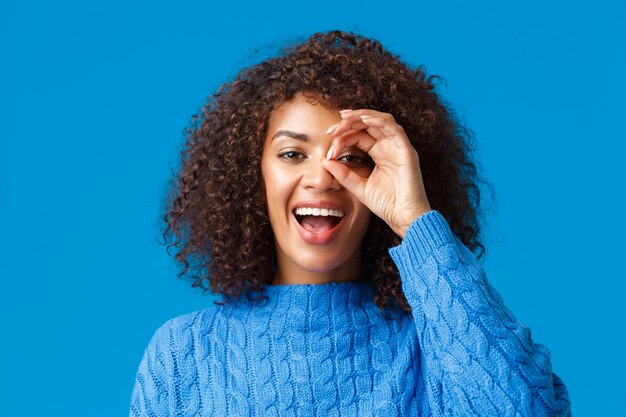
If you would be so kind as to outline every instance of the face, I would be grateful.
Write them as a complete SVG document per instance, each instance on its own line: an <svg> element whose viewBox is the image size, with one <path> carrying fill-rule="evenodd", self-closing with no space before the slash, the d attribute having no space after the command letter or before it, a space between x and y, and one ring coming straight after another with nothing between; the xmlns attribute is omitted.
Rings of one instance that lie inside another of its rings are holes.
<svg viewBox="0 0 626 417"><path fill-rule="evenodd" d="M371 214L370 210L339 184L336 180L319 162L326 156L333 138L325 133L329 127L341 120L339 112L308 101L302 93L274 109L270 117L262 158L262 173L266 191L268 212L275 239L277 259L277 272L274 283L318 283L364 279L361 255L362 240L368 227ZM371 163L367 153L356 148L343 149L337 158L361 176L366 177L371 173ZM354 135L367 135L366 131L358 131Z"/></svg>

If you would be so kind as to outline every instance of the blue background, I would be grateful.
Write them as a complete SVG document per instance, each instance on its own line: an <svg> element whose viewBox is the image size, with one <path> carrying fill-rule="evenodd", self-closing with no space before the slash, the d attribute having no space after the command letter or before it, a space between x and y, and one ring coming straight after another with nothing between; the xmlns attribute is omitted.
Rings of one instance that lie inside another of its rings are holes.
<svg viewBox="0 0 626 417"><path fill-rule="evenodd" d="M169 174L176 167L183 129L208 95L243 67L274 53L282 45L316 31L340 28L372 36L411 64L421 64L447 80L440 91L476 135L485 176L496 188L495 200L486 213L487 274L518 318L532 327L534 340L551 348L553 368L569 386L575 416L614 416L623 410L625 363L625 286L624 113L625 81L624 8L606 1L440 2L305 2L262 3L218 2L109 2L1 0L0 7L0 187L2 363L0 415L7 416L126 416L134 377L144 349L155 329L168 318L207 306L211 301L175 277L176 269L159 243L159 214Z"/></svg>

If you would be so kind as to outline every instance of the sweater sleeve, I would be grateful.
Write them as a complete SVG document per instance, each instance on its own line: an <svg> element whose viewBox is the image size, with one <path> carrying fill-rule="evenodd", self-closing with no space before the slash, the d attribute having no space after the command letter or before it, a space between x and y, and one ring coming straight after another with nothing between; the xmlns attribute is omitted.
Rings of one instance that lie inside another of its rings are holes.
<svg viewBox="0 0 626 417"><path fill-rule="evenodd" d="M173 391L171 380L173 360L170 347L170 337L171 319L158 329L152 338L145 351L137 372L130 403L130 417L165 417L171 415L169 411L169 405L172 389Z"/></svg>
<svg viewBox="0 0 626 417"><path fill-rule="evenodd" d="M412 309L422 356L421 368L433 416L571 416L568 392L561 379L551 371L550 353L547 348L532 341L530 329L518 321L504 305L501 296L487 281L483 270L474 256L451 231L445 219L435 210L423 215L412 224L400 245L389 250L399 270L405 295Z"/></svg>

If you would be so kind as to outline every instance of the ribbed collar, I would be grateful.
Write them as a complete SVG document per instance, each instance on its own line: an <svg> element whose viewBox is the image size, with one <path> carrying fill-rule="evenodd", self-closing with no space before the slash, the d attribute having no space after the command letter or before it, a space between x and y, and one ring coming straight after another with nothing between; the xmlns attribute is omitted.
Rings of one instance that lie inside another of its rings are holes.
<svg viewBox="0 0 626 417"><path fill-rule="evenodd" d="M260 325L267 323L269 327L279 332L298 332L307 333L328 332L330 328L340 331L355 326L365 325L372 320L377 320L382 317L379 309L374 300L375 288L372 281L363 281L337 282L319 284L266 285L265 289L266 301L254 302L245 302L235 307L248 323L253 322Z"/></svg>
<svg viewBox="0 0 626 417"><path fill-rule="evenodd" d="M271 297L280 296L287 294L291 295L298 294L298 295L307 294L314 295L318 297L322 297L335 295L344 296L353 296L357 294L361 295L374 289L373 284L370 280L360 280L358 281L332 282L321 284L302 284L266 285L265 290L266 294Z"/></svg>
<svg viewBox="0 0 626 417"><path fill-rule="evenodd" d="M278 285L265 285L265 294L271 299L275 299L279 304L288 301L299 304L306 302L310 309L325 308L332 308L341 305L362 305L370 300L373 301L373 295L375 291L372 281L367 280L360 281L333 282L322 284L300 284Z"/></svg>

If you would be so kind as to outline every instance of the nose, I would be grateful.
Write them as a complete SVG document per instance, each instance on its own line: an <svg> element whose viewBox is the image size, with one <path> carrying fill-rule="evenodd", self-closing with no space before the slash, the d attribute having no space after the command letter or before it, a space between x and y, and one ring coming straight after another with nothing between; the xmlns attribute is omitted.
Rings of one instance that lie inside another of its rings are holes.
<svg viewBox="0 0 626 417"><path fill-rule="evenodd" d="M321 161L312 159L307 163L305 168L306 170L301 181L302 185L306 188L314 189L318 191L331 191L340 189L341 187L333 175L322 166Z"/></svg>

